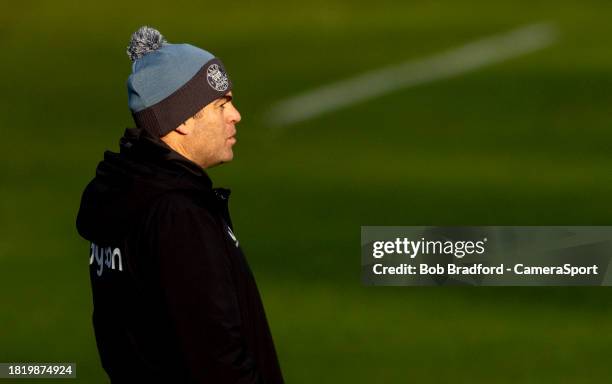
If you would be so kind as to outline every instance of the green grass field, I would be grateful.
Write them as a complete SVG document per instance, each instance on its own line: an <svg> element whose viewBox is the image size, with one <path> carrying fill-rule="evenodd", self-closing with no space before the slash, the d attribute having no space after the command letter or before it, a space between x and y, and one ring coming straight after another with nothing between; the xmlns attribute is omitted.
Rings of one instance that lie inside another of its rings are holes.
<svg viewBox="0 0 612 384"><path fill-rule="evenodd" d="M0 161L0 361L77 362L78 383L107 383L98 359L91 321L92 308L88 274L88 243L77 235L74 223L80 197L105 149L116 150L119 137L130 123L125 84L131 66L124 51L131 33L143 23L157 27L171 42L190 42L221 56L234 83L235 103L242 113L234 163L209 171L216 184L233 189L231 207L237 234L258 279L287 383L603 383L612 377L609 360L612 349L612 301L609 288L456 288L362 287L360 283L360 225L612 225L612 23L612 4L602 1L450 1L393 2L319 1L293 4L278 1L206 3L183 1L138 4L116 1L81 3L59 0L55 2L27 1L5 5L0 15L0 124L4 141ZM560 38L552 47L465 75L402 90L301 123L276 129L263 119L271 105L299 92L373 69L427 56L471 41L544 20L559 28Z"/></svg>

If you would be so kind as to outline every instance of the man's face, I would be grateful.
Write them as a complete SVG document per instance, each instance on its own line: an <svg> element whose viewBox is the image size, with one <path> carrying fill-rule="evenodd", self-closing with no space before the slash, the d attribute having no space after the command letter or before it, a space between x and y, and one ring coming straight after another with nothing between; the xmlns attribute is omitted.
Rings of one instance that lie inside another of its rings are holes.
<svg viewBox="0 0 612 384"><path fill-rule="evenodd" d="M185 144L187 151L191 154L192 160L204 168L208 168L233 159L233 146L236 142L236 125L241 119L240 114L232 102L232 93L228 92L224 97L217 99L206 106L185 123L190 124L190 134L185 137Z"/></svg>

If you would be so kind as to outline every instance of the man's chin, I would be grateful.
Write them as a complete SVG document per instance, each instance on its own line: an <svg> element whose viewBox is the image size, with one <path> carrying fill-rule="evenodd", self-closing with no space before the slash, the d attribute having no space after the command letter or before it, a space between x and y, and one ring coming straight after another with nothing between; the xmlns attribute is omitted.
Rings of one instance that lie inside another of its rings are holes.
<svg viewBox="0 0 612 384"><path fill-rule="evenodd" d="M226 163L232 161L234 156L233 152L231 149L228 154L222 159L222 163Z"/></svg>

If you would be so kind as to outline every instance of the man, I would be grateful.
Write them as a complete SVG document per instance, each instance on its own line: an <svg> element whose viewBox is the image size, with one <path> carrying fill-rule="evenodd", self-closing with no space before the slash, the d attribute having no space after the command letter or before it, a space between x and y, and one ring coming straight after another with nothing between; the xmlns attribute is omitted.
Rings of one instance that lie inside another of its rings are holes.
<svg viewBox="0 0 612 384"><path fill-rule="evenodd" d="M97 344L103 366L113 383L283 383L271 335L255 281L234 233L228 210L229 189L214 189L204 169L232 160L236 134L235 126L242 118L232 102L231 83L220 60L208 52L188 44L169 44L157 30L143 26L132 37L128 53L133 62L132 72L127 81L129 103L137 128L127 129L121 141L119 153L106 152L94 178L85 189L77 219L78 233L91 242L90 269L94 305L93 320Z"/></svg>

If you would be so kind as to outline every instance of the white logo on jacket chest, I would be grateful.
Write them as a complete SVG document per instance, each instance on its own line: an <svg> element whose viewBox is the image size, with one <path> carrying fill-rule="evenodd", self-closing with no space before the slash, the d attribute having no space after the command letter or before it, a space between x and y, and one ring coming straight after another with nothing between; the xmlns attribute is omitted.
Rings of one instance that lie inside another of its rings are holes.
<svg viewBox="0 0 612 384"><path fill-rule="evenodd" d="M91 245L91 251L89 264L92 265L95 259L97 266L97 271L96 269L97 276L101 276L105 267L109 269L115 270L118 264L118 270L122 272L122 259L121 252L119 248L106 247L101 247L92 242Z"/></svg>
<svg viewBox="0 0 612 384"><path fill-rule="evenodd" d="M236 237L235 235L229 226L226 226L226 229L228 234L234 242L236 247L240 246L239 245L239 242Z"/></svg>

